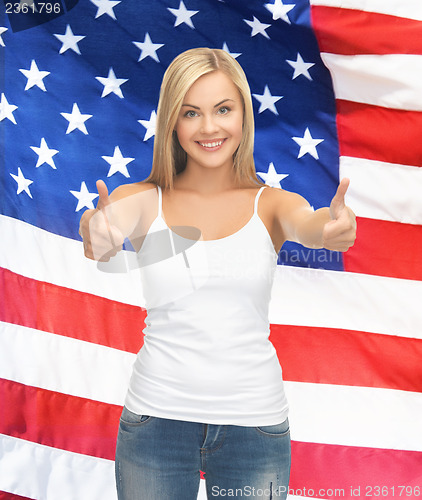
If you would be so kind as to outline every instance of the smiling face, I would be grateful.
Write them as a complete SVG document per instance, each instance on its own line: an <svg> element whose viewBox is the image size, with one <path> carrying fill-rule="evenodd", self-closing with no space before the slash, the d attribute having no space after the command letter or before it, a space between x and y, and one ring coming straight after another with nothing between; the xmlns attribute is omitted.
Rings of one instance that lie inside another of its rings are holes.
<svg viewBox="0 0 422 500"><path fill-rule="evenodd" d="M233 165L233 156L239 145L242 137L243 119L243 104L241 96L237 88L228 76L220 71L215 71L199 78L190 88L185 96L175 128L180 145L187 154L187 163L186 168L224 168L231 169Z"/></svg>

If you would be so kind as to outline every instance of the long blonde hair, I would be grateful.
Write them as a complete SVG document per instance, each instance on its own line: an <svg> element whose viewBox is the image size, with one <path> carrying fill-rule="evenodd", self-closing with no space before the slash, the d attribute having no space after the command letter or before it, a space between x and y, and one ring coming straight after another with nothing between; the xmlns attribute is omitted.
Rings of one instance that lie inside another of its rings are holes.
<svg viewBox="0 0 422 500"><path fill-rule="evenodd" d="M253 154L254 142L254 119L250 89L244 71L234 58L223 50L206 48L193 48L182 53L174 59L164 74L157 111L156 130L154 144L153 162L150 176L143 182L153 182L163 188L173 189L173 177L185 169L187 159L186 154L180 145L174 130L184 98L188 90L198 78L211 72L219 70L229 76L239 91L243 102L243 132L241 142L233 157L235 178L235 182L239 185L259 186L264 184L256 176Z"/></svg>

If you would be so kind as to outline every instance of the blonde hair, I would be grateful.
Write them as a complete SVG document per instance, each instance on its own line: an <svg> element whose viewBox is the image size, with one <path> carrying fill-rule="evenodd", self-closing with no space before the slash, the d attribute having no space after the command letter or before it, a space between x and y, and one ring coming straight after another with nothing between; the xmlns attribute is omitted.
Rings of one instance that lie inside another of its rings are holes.
<svg viewBox="0 0 422 500"><path fill-rule="evenodd" d="M255 186L264 184L256 176L253 154L254 142L254 118L250 89L244 71L234 58L221 49L196 48L183 52L173 60L164 75L160 91L160 95L157 113L152 170L149 176L144 182L153 182L163 188L173 189L173 177L185 169L187 158L186 154L180 145L174 130L185 95L191 86L202 76L218 70L229 76L240 93L243 103L243 132L241 142L233 157L235 178L235 182L239 185L248 185Z"/></svg>

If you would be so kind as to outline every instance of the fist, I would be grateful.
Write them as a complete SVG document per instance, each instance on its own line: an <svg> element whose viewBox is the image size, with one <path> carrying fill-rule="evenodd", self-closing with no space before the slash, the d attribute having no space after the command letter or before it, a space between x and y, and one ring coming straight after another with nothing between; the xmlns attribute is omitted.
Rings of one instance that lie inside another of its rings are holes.
<svg viewBox="0 0 422 500"><path fill-rule="evenodd" d="M350 183L349 179L345 178L341 180L336 193L331 202L329 209L330 216L332 220L325 224L323 231L323 247L329 250L346 252L353 245L356 238L356 217L352 210L345 205L345 195Z"/></svg>
<svg viewBox="0 0 422 500"><path fill-rule="evenodd" d="M84 253L87 258L98 261L106 262L119 251L122 249L124 240L122 234L117 227L113 226L110 222L112 211L112 204L109 198L107 187L103 181L99 180L97 183L97 188L99 196L99 201L96 209L89 210L85 211L81 218L79 232L82 237L84 246Z"/></svg>

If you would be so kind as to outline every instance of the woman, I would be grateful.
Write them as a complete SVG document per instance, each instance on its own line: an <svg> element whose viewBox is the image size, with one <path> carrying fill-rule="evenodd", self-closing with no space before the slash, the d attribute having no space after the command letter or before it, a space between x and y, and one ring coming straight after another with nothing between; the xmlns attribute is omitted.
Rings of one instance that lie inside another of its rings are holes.
<svg viewBox="0 0 422 500"><path fill-rule="evenodd" d="M116 477L119 500L196 499L201 471L205 471L208 499L229 496L260 498L286 498L290 467L290 443L287 400L284 393L281 370L274 347L269 341L268 307L278 253L287 239L309 247L345 251L353 244L355 237L355 215L343 202L349 180L342 181L329 207L313 211L302 196L266 186L256 177L252 153L254 129L252 102L247 80L239 64L223 50L200 48L184 52L173 61L164 75L158 108L152 173L145 181L119 187L109 197L105 184L98 180L99 206L82 214L81 229L86 257L97 260L107 260L119 251L125 236L133 242L140 264L147 311L144 345L137 356L120 423L116 455Z"/></svg>

